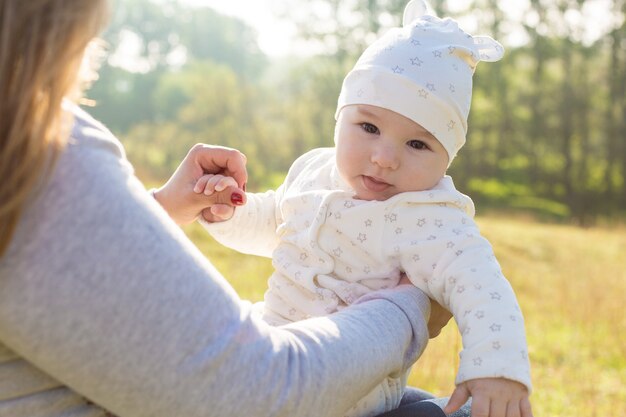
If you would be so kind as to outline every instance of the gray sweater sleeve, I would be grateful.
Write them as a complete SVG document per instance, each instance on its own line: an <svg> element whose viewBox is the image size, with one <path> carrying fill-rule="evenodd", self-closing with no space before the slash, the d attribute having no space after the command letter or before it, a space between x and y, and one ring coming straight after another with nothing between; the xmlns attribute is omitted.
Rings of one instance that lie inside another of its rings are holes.
<svg viewBox="0 0 626 417"><path fill-rule="evenodd" d="M430 307L426 296L411 286L376 294L340 313L275 329L257 320L222 277L151 198L133 174L118 142L93 120L80 113L70 142L45 187L40 191L21 220L9 251L0 261L0 343L53 378L120 417L163 416L339 416L386 375L402 372L419 356L427 341L426 319Z"/></svg>

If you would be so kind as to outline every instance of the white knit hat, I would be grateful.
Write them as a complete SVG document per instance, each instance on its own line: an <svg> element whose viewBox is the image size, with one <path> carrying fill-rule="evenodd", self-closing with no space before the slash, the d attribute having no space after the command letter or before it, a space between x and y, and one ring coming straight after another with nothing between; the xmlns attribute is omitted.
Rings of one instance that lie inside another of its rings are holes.
<svg viewBox="0 0 626 417"><path fill-rule="evenodd" d="M344 80L335 118L344 106L354 104L368 104L394 111L414 121L426 129L440 141L448 153L450 163L465 142L472 90L472 75L479 61L497 61L504 55L504 49L498 42L487 36L473 36L463 31L452 18L441 19L425 14L430 9L423 0L410 0L405 9L402 28L394 28L366 49Z"/></svg>

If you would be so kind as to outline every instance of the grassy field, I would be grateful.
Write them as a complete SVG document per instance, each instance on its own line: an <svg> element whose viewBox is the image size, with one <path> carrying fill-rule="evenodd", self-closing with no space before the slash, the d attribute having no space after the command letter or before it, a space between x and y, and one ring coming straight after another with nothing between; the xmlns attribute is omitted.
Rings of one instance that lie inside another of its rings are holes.
<svg viewBox="0 0 626 417"><path fill-rule="evenodd" d="M514 220L495 217L478 218L482 232L492 243L503 269L516 291L525 315L533 376L534 391L531 398L535 417L583 416L626 416L626 231L624 227L613 229L602 228L584 229L560 225L541 224L526 220ZM243 299L260 300L266 287L265 279L272 272L269 260L236 254L215 244L207 234L194 225L185 231L231 282ZM452 323L428 347L426 352L414 368L409 383L443 396L451 394L461 341L456 326Z"/></svg>

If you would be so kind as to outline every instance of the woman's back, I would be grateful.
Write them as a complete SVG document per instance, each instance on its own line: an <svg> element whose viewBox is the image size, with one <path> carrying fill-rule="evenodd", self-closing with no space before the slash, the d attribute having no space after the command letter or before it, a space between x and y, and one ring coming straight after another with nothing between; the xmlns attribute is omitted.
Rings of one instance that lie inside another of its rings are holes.
<svg viewBox="0 0 626 417"><path fill-rule="evenodd" d="M89 403L79 395L64 386L9 350L4 345L0 344L0 381L4 381L0 386L0 415L16 417L51 416L94 417L106 415L103 410Z"/></svg>
<svg viewBox="0 0 626 417"><path fill-rule="evenodd" d="M81 178L81 167L90 163L89 154L99 155L93 149L109 147L109 154L121 156L120 148L102 133L100 146L97 141L85 139L80 133L81 129L98 126L83 116L74 132L75 138L61 157L61 163L54 172L50 182L34 200L22 217L8 251L0 260L0 392L0 415L15 417L54 416L91 417L104 416L105 412L39 369L4 345L1 341L34 336L32 324L45 322L48 304L52 303L66 309L68 313L72 311L72 299L55 299L38 302L34 299L48 291L41 287L41 279L50 274L60 273L58 279L50 280L52 286L63 285L63 275L75 274L80 262L68 266L66 258L55 253L55 246L80 246L80 242L67 234L58 234L57 230L66 227L57 221L62 218L71 219L77 216L82 206L82 199L71 201L71 197L62 191L64 182L69 188L74 188L81 180L88 181L88 177ZM43 350L46 346L42 342L36 349ZM22 329L24 334L20 336L16 329ZM53 332L57 329L49 328L47 332ZM59 365L64 358L58 357ZM91 161L96 164L98 156ZM64 215L60 216L58 211L63 211Z"/></svg>

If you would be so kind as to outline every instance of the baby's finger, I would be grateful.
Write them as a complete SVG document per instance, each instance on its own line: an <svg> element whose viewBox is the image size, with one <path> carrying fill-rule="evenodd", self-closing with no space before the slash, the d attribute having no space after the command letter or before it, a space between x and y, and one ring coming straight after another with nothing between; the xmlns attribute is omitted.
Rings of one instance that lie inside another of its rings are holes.
<svg viewBox="0 0 626 417"><path fill-rule="evenodd" d="M521 417L533 417L532 408L529 400L528 397L524 397L526 398L522 398L520 405Z"/></svg>
<svg viewBox="0 0 626 417"><path fill-rule="evenodd" d="M516 401L512 400L514 401L509 401L506 412L506 417L521 417L521 405L519 401Z"/></svg>
<svg viewBox="0 0 626 417"><path fill-rule="evenodd" d="M223 176L216 184L214 188L216 192L217 191L222 191L225 189L230 186L237 188L239 187L237 183L233 177L225 176Z"/></svg>
<svg viewBox="0 0 626 417"><path fill-rule="evenodd" d="M219 191L220 190L216 190L215 186L224 178L224 176L217 174L218 175L213 175L208 181L204 191L204 194L208 196L208 195L212 195L215 191Z"/></svg>
<svg viewBox="0 0 626 417"><path fill-rule="evenodd" d="M472 396L471 415L473 417L491 417L497 414L490 414L490 399L488 398Z"/></svg>
<svg viewBox="0 0 626 417"><path fill-rule="evenodd" d="M443 411L447 414L450 414L458 410L468 400L470 396L470 392L467 388L466 383L462 383L456 387ZM473 407L472 410L473 413Z"/></svg>
<svg viewBox="0 0 626 417"><path fill-rule="evenodd" d="M193 189L194 192L199 194L204 192L206 185L209 180L213 175L209 174L208 175L204 175L198 179Z"/></svg>
<svg viewBox="0 0 626 417"><path fill-rule="evenodd" d="M508 401L497 398L491 398L490 401L488 412L485 416L494 417L508 417L507 413L508 409L507 407ZM472 416L474 416L474 413L472 409ZM481 415L480 413L476 415Z"/></svg>

